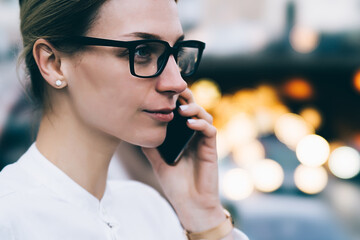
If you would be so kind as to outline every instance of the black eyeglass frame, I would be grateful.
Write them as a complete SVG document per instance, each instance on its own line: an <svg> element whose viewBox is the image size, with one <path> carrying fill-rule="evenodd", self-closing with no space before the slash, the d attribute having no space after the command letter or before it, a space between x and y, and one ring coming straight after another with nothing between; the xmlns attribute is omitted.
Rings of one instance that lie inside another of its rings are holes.
<svg viewBox="0 0 360 240"><path fill-rule="evenodd" d="M119 47L129 49L129 59L130 71L132 75L141 78L151 78L159 76L164 70L170 56L170 54L174 56L176 63L179 50L182 47L197 48L198 52L197 59L194 66L194 69L190 72L186 74L180 74L184 77L188 77L192 75L197 71L199 64L201 60L202 54L205 47L205 43L197 40L188 40L176 42L172 48L168 42L162 40L154 39L149 39L129 41L122 41L106 39L90 37L82 36L74 36L58 39L47 39L51 42L65 43L81 45L94 46ZM162 64L157 70L155 74L148 76L142 76L135 73L134 61L135 51L137 46L148 43L152 43L157 42L163 44L165 47L165 59Z"/></svg>

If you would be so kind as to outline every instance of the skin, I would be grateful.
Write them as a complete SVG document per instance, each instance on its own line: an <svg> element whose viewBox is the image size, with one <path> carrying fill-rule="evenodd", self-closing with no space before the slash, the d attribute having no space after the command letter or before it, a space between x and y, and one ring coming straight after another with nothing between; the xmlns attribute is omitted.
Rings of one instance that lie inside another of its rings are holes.
<svg viewBox="0 0 360 240"><path fill-rule="evenodd" d="M120 141L125 141L143 147L143 151L149 160L165 194L175 209L184 228L193 232L200 232L216 226L225 220L218 194L218 171L216 147L216 130L212 124L212 117L202 108L196 104L186 82L182 79L173 56L170 57L162 74L156 78L144 79L135 77L130 74L127 60L118 57L115 48L103 47L89 47L84 51L71 56L58 51L44 39L39 39L34 45L33 54L42 75L48 83L48 90L52 107L46 111L41 122L36 144L40 152L75 181L100 200L104 193L109 162ZM139 39L138 32L152 34L172 45L183 35L177 12L176 2L167 0L109 0L101 8L95 22L86 35L88 36L126 41ZM190 149L176 167L167 166L157 152L156 147L161 144L165 137L167 123L153 118L143 110L174 108L178 97L184 106L180 114L194 119L188 126L198 132L196 140L192 142ZM54 83L59 79L63 81L60 87ZM233 239L230 235L225 239Z"/></svg>

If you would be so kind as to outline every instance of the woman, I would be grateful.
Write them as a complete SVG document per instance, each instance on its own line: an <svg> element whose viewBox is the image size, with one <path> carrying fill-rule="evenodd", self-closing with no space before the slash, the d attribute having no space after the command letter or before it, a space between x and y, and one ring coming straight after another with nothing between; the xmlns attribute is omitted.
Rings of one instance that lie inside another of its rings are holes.
<svg viewBox="0 0 360 240"><path fill-rule="evenodd" d="M22 0L21 5L21 28L24 44L24 57L31 79L33 94L42 105L43 114L36 141L18 162L5 168L0 175L0 239L185 239L184 228L189 239L247 239L241 232L232 229L231 220L224 212L218 196L217 158L215 143L216 129L211 125L212 117L194 102L193 97L181 75L191 75L196 69L204 45L200 42L185 42L174 0L46 0ZM151 188L135 182L107 182L107 172L110 159L120 141L125 141L142 147L144 153L150 162L165 194L175 211ZM182 103L179 114L193 118L187 122L189 128L198 131L198 136L191 149L175 167L166 165L155 148L164 141L167 123L172 120L177 99Z"/></svg>

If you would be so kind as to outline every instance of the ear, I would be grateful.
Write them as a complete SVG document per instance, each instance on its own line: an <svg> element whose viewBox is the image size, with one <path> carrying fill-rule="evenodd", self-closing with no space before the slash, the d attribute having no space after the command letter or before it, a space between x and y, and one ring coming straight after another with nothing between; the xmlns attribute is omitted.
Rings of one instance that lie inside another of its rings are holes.
<svg viewBox="0 0 360 240"><path fill-rule="evenodd" d="M61 69L61 61L60 54L49 42L44 39L38 39L35 43L33 47L33 55L38 67L40 72L42 76L49 85L55 88L60 89L67 85L65 78Z"/></svg>

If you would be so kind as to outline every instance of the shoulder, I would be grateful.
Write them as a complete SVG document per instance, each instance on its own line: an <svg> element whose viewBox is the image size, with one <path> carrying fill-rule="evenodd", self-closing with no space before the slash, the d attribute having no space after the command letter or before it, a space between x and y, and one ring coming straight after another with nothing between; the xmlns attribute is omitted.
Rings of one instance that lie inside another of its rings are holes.
<svg viewBox="0 0 360 240"><path fill-rule="evenodd" d="M23 195L24 191L23 185L19 179L18 176L22 175L21 168L19 168L17 163L14 163L5 167L0 173L0 213L1 211L0 218L0 240L4 235L8 236L9 232L6 226L12 222L12 219L18 210L17 204L27 197ZM3 238L8 239L10 238Z"/></svg>
<svg viewBox="0 0 360 240"><path fill-rule="evenodd" d="M0 173L0 207L6 206L8 202L9 204L13 201L15 197L21 198L30 191L39 185L29 174L21 165L21 161L27 156L23 156L16 162L5 167Z"/></svg>
<svg viewBox="0 0 360 240"><path fill-rule="evenodd" d="M6 166L0 173L0 200L9 195L17 191L21 185L18 176L21 176L22 174L17 162L16 163Z"/></svg>

